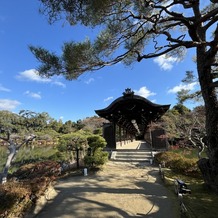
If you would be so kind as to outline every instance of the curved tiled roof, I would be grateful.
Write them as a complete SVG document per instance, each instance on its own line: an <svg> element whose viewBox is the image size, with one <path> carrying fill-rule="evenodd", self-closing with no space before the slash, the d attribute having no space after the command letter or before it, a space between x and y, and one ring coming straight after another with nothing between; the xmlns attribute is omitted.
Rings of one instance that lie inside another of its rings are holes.
<svg viewBox="0 0 218 218"><path fill-rule="evenodd" d="M161 105L153 103L145 98L134 94L134 92L130 89L126 89L122 96L118 98L114 101L107 107L103 109L94 111L100 116L112 122L114 122L119 126L123 127L125 129L130 133L136 135L143 135L151 121L156 121L169 109L170 105Z"/></svg>

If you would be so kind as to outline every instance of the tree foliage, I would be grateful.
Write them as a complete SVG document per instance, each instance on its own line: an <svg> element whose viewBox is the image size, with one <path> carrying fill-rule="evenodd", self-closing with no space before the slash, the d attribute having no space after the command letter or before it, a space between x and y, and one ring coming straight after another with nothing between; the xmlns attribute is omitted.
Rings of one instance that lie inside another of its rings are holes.
<svg viewBox="0 0 218 218"><path fill-rule="evenodd" d="M205 110L204 106L199 106L191 110L180 104L176 105L163 116L160 120L159 126L160 124L166 131L168 140L171 144L175 144L180 146L181 147L194 147L199 149L198 156L200 160L201 156L201 155L203 151L207 148L206 138L207 138L205 126Z"/></svg>
<svg viewBox="0 0 218 218"><path fill-rule="evenodd" d="M104 164L108 159L108 153L103 151L103 149L106 145L106 142L104 138L100 136L96 135L91 135L93 136L89 136L87 139L89 147L89 151L87 155L85 156L84 160L86 165L89 166L99 166Z"/></svg>
<svg viewBox="0 0 218 218"><path fill-rule="evenodd" d="M81 42L76 42L72 41L64 43L62 50L62 55L60 56L41 47L30 46L30 49L42 64L39 70L40 75L51 76L57 74L62 74L68 79L72 79L76 78L84 72L99 69L103 67L121 62L128 64L144 59L165 55L165 57L174 56L180 59L183 57L187 48L196 48L201 45L206 45L211 48L210 52L214 52L212 46L216 41L215 31L210 30L212 41L209 35L208 38L202 39L201 31L205 32L214 26L217 20L217 4L203 4L202 1L191 1L193 0L180 1L176 0L172 1L151 1L153 0L140 1L136 0L132 1L123 1L119 0L114 2L94 0L95 1L69 0L41 0L42 3L41 12L47 16L50 24L60 20L66 20L71 25L81 24L87 27L99 27L101 31L93 41L87 38Z"/></svg>
<svg viewBox="0 0 218 218"><path fill-rule="evenodd" d="M17 114L7 111L0 111L0 138L4 140L11 137L16 135L20 137L22 137L26 135L26 134L30 134L41 130L46 127L48 118L49 117L47 113L37 113L30 111L26 110L22 110Z"/></svg>
<svg viewBox="0 0 218 218"><path fill-rule="evenodd" d="M87 139L89 147L92 149L93 155L98 148L99 148L103 149L106 145L106 142L104 138L100 136L96 135L92 135L94 136L89 136Z"/></svg>
<svg viewBox="0 0 218 218"><path fill-rule="evenodd" d="M197 79L195 75L194 77L194 72L192 71L186 71L186 75L185 77L182 81L183 84L188 85L186 86L191 88L187 89L183 89L178 92L177 93L177 99L179 104L183 104L185 101L190 100L194 101L195 102L203 102L201 90L194 91L194 92L190 90L192 89L191 86L197 84L198 82L198 77Z"/></svg>
<svg viewBox="0 0 218 218"><path fill-rule="evenodd" d="M86 146L87 144L87 135L84 133L79 132L76 132L68 134L64 134L60 137L59 141L59 145L61 150L62 151L72 150L77 147L82 148Z"/></svg>
<svg viewBox="0 0 218 218"><path fill-rule="evenodd" d="M27 144L31 141L36 137L33 133L40 130L46 126L47 116L48 118L47 113L36 113L31 111L23 110L18 114L15 114L8 111L0 111L0 139L6 142L9 153L2 173L0 177L2 183L7 181L7 177L8 171L11 165L11 164L20 148L25 144Z"/></svg>
<svg viewBox="0 0 218 218"><path fill-rule="evenodd" d="M86 150L87 144L87 136L85 132L78 131L76 132L75 132L67 134L62 134L59 140L58 147L59 152L65 152L67 155L67 161L71 162L69 163L74 163L76 159L76 151L77 149L81 151L83 157Z"/></svg>
<svg viewBox="0 0 218 218"><path fill-rule="evenodd" d="M185 137L188 139L192 128L198 128L203 133L206 135L205 130L205 110L204 106L200 106L196 107L192 110L189 109L182 105L182 106L178 104L168 111L167 111L165 115L163 115L159 122L169 135L169 138L178 137Z"/></svg>
<svg viewBox="0 0 218 218"><path fill-rule="evenodd" d="M97 0L89 1L77 0L73 1L69 0L38 0L42 3L41 12L47 16L50 23L60 20L66 21L72 26L78 24L93 28L98 27L99 33L94 40L87 38L83 41L79 42L70 41L63 44L61 55L41 47L30 46L30 50L41 63L39 70L40 75L49 77L55 75L63 75L69 80L77 78L84 72L97 70L103 67L115 64L122 62L128 65L136 61L140 62L144 59L153 58L160 56L164 58L175 57L178 61L183 58L186 53L187 49L194 49L196 53L196 58L197 74L201 93L205 104L206 120L207 144L209 148L209 158L198 163L207 184L218 190L218 105L216 88L218 87L217 75L218 27L217 23L218 19L218 4L217 0L204 1L204 0L134 0L101 1Z"/></svg>

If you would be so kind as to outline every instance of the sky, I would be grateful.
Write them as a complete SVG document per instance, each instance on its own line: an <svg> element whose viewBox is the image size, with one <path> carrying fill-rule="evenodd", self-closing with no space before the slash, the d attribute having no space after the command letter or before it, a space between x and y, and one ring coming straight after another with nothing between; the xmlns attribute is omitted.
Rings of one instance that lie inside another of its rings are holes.
<svg viewBox="0 0 218 218"><path fill-rule="evenodd" d="M62 119L64 122L69 120L74 121L97 115L94 111L107 107L116 99L122 95L126 88L131 88L136 95L140 95L157 104L171 104L171 108L177 103L176 94L182 88L197 89L198 84L194 83L187 87L180 82L184 77L187 70L196 72L196 67L192 60L194 53L188 52L184 60L180 61L174 58L165 59L162 57L142 61L130 67L125 66L120 63L116 65L104 68L98 71L85 73L76 80L68 81L61 76L57 76L50 78L42 78L37 75L38 62L28 48L29 45L40 46L55 52L60 52L63 42L73 40L78 41L94 35L96 30L88 30L81 27L70 27L60 22L53 25L49 25L45 17L38 12L39 6L39 0L0 0L0 110L8 110L17 113L21 110L29 110L39 113L46 112L53 118L57 120ZM185 106L192 108L193 104L189 103Z"/></svg>

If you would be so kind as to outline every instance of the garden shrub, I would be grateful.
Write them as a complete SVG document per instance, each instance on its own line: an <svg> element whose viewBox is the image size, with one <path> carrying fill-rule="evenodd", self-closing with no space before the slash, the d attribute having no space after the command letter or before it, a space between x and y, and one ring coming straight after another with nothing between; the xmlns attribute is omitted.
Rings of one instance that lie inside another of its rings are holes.
<svg viewBox="0 0 218 218"><path fill-rule="evenodd" d="M95 153L95 165L101 165L105 164L108 159L108 152L105 152L101 150L97 150Z"/></svg>
<svg viewBox="0 0 218 218"><path fill-rule="evenodd" d="M54 161L41 161L43 162L34 163L25 165L21 167L12 175L16 177L20 180L31 179L45 177L55 177L59 176L61 172L61 168L60 164Z"/></svg>
<svg viewBox="0 0 218 218"><path fill-rule="evenodd" d="M184 157L180 154L172 152L162 152L155 155L155 160L159 163L165 163L165 166L171 169L176 172L191 176L196 176L200 175L200 171L197 165L197 163L198 159L196 158L189 159L189 158Z"/></svg>
<svg viewBox="0 0 218 218"><path fill-rule="evenodd" d="M87 138L87 139L90 151L90 153L85 156L84 159L85 165L89 167L93 167L99 166L105 164L108 159L108 153L103 151L103 149L106 145L106 142L104 138L100 136L96 135L94 135Z"/></svg>
<svg viewBox="0 0 218 218"><path fill-rule="evenodd" d="M66 161L72 163L75 161L76 155L76 150L79 149L80 151L80 158L83 158L87 145L87 135L83 132L77 132L75 133L65 134L60 137L58 146L57 147L58 151L62 153L60 161L61 160Z"/></svg>
<svg viewBox="0 0 218 218"><path fill-rule="evenodd" d="M84 158L84 162L86 166L90 167L94 165L95 163L95 157L94 156L90 156L86 155Z"/></svg>
<svg viewBox="0 0 218 218"><path fill-rule="evenodd" d="M86 166L91 167L97 167L103 165L107 162L108 158L108 152L100 151L99 152L95 152L95 155L94 156L90 156L86 155L84 158L84 162Z"/></svg>
<svg viewBox="0 0 218 218"><path fill-rule="evenodd" d="M174 164L175 160L177 160L181 158L181 155L176 153L170 152L159 152L161 153L157 153L155 156L155 160L159 163L163 163L164 162L166 167L172 168Z"/></svg>
<svg viewBox="0 0 218 218"><path fill-rule="evenodd" d="M23 183L12 181L14 182L8 182L5 184L1 184L0 187L0 217L5 217L9 218L20 217L20 216L26 209L30 208L31 204L32 204L31 197L31 188L30 184L23 182Z"/></svg>
<svg viewBox="0 0 218 218"><path fill-rule="evenodd" d="M63 161L67 160L66 156L63 152L57 151L57 152L49 157L49 160L62 162Z"/></svg>
<svg viewBox="0 0 218 218"><path fill-rule="evenodd" d="M0 184L0 217L14 218L15 217L23 217L24 214L39 197L44 194L50 183L56 179L60 174L60 164L54 161L42 161L44 162L33 163L24 165L12 175L14 177L4 184Z"/></svg>

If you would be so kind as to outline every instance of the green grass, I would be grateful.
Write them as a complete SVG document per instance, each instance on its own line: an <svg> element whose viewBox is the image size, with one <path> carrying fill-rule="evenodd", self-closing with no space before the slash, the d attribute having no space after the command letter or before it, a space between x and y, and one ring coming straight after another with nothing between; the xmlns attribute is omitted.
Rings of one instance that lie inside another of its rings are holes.
<svg viewBox="0 0 218 218"><path fill-rule="evenodd" d="M203 218L207 217L208 218L217 218L217 209L218 195L213 192L205 187L203 179L199 177L195 177L185 176L181 174L176 173L169 169L164 169L165 175L165 183L168 188L173 192L175 192L174 189L174 180L176 179L180 179L184 181L188 186L191 190L193 192L189 195L185 195L183 198L185 204L188 210L188 213L184 216L182 217L188 217ZM179 205L179 201L178 199L178 203Z"/></svg>
<svg viewBox="0 0 218 218"><path fill-rule="evenodd" d="M164 161L170 161L174 163L172 169L164 168L165 178L165 183L169 190L175 193L174 186L174 180L177 179L183 180L188 186L191 190L192 194L184 195L183 199L184 203L188 210L186 214L180 217L187 218L217 218L217 209L218 195L207 188L204 183L203 179L200 173L194 175L193 173L186 175L184 175L187 170L185 167L183 170L176 169L184 165L183 160L188 161L184 158L187 158L191 161L198 160L198 148L181 148L179 149L171 149L163 155L160 155L158 160L159 162ZM180 158L180 164L175 166L175 161L179 156L180 154L183 158ZM206 155L206 151L203 154L204 158ZM178 206L179 204L179 198L178 200Z"/></svg>

